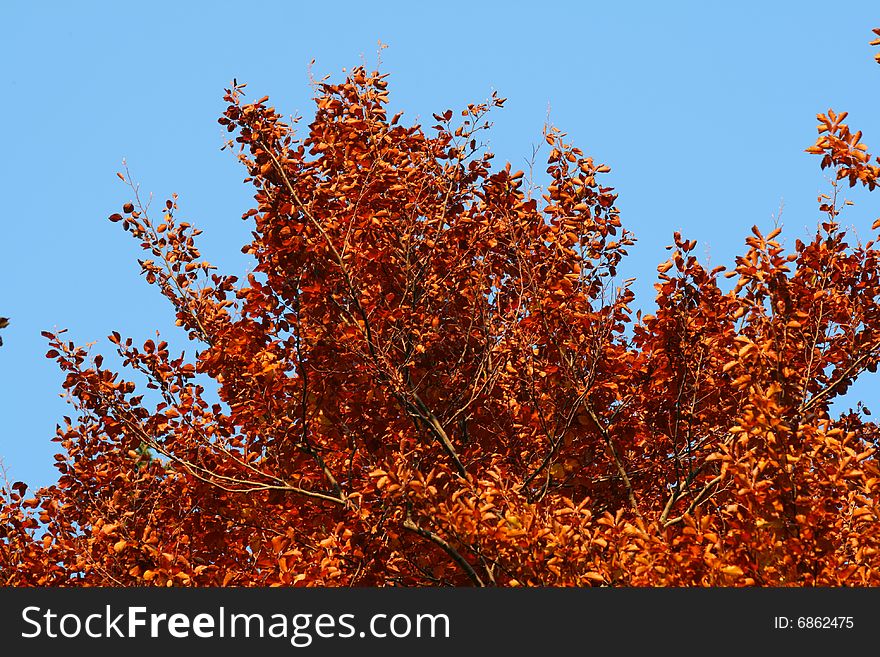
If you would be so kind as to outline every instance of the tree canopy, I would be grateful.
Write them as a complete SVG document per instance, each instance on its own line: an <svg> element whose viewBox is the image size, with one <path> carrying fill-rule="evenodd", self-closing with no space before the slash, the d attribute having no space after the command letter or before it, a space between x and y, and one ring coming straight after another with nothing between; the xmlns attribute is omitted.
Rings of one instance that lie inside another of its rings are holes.
<svg viewBox="0 0 880 657"><path fill-rule="evenodd" d="M111 218L142 245L142 274L172 303L179 327L196 346L192 357L171 355L167 342L110 336L125 366L118 372L59 332L46 334L75 412L57 429L59 480L29 496L22 481L7 486L0 514L0 582L5 585L678 586L880 585L880 473L875 451L880 434L865 405L833 417L829 404L880 360L880 274L876 242L852 242L840 224L845 186L877 187L880 166L840 111L818 114L819 139L809 148L833 174L816 233L785 248L779 229L753 227L735 267L707 269L693 253L696 242L676 233L669 258L658 267L656 311L636 313L634 295L619 270L635 237L621 225L615 191L603 181L608 171L548 126L547 184L542 189L508 164L496 169L480 138L501 98L435 114L433 126L410 125L387 113L387 75L357 67L341 83L318 82L313 120L305 127L286 121L265 98L245 103L244 84L228 88L222 124L255 192L255 206L242 217L253 224L253 239L242 248L257 264L245 280L222 274L200 256L197 228L179 218L176 196L155 217L137 195Z"/></svg>

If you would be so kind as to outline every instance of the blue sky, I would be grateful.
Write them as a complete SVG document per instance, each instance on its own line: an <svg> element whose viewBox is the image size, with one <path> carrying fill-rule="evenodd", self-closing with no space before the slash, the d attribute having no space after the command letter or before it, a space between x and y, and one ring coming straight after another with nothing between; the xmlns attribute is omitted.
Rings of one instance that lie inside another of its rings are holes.
<svg viewBox="0 0 880 657"><path fill-rule="evenodd" d="M3 238L0 242L0 314L11 317L0 353L0 454L10 479L41 485L55 481L53 427L71 410L59 396L62 376L45 354L41 331L65 327L75 343L98 342L94 351L113 352L105 337L114 329L143 341L159 330L173 345L186 346L173 331L170 306L138 276L139 246L106 218L132 196L115 175L125 158L144 195L153 192L159 204L173 192L180 193L180 215L203 229L203 255L226 272L244 274L250 262L238 250L249 238L249 226L239 218L252 199L233 156L219 150L226 134L218 124L223 90L233 78L247 82L251 98L269 94L280 112L312 115L308 65L314 57L313 75L340 77L342 67L376 63L378 40L389 44L380 57L390 77L391 107L412 120L485 99L494 89L509 100L495 115L490 144L497 160L523 169L547 117L585 151L610 165L624 223L640 239L620 274L637 277L638 306L651 308L656 270L675 229L701 244L696 251L714 265L731 263L753 224L770 228L780 211L788 243L808 233L818 218L814 197L828 187L815 157L802 152L816 137L814 114L830 107L851 112L849 121L875 151L880 150L880 72L868 43L880 17L876 1L849 2L834 15L828 2L666 2L414 3L323 2L319 3L142 2L84 3L4 1L0 7L0 64L4 86ZM879 204L862 192L845 221L866 239ZM873 401L880 388L878 378L858 383L849 397Z"/></svg>

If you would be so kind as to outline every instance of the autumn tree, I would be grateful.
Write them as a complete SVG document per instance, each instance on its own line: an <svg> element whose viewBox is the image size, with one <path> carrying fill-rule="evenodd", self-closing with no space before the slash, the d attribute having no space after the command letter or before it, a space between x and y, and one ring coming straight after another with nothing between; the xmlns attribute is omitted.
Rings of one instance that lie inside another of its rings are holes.
<svg viewBox="0 0 880 657"><path fill-rule="evenodd" d="M819 139L809 148L834 175L815 235L786 250L779 231L754 228L732 270L705 268L693 253L696 242L675 233L670 258L658 268L656 312L635 314L633 293L618 272L634 237L621 226L614 190L602 181L608 171L548 127L547 186L538 190L508 164L497 169L479 139L501 98L434 115L433 126L410 125L387 113L386 76L359 66L341 83L318 82L315 117L305 128L288 122L264 98L246 103L242 84L228 89L222 123L254 189L253 240L243 248L257 263L245 281L219 273L199 255L196 228L179 218L176 196L154 218L137 196L110 218L141 243L143 275L168 299L195 350L191 357L172 355L166 342L110 336L125 366L119 373L60 334L46 334L75 412L57 430L59 481L31 495L20 481L6 487L0 532L0 572L6 585L510 585L880 585L878 430L864 406L833 416L829 404L880 360L880 278L876 242L851 243L840 224L845 185L876 188L880 167L840 112L819 114Z"/></svg>

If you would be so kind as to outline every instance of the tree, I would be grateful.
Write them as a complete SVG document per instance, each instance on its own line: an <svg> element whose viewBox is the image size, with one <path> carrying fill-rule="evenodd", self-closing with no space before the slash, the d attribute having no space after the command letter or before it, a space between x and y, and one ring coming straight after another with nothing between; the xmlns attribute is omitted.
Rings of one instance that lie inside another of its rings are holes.
<svg viewBox="0 0 880 657"><path fill-rule="evenodd" d="M215 272L195 247L198 230L178 218L176 196L155 221L137 197L112 217L151 255L140 263L144 275L174 306L178 324L199 349L192 359L171 355L167 343L110 336L128 370L147 382L140 387L59 334L46 334L76 411L57 430L59 481L28 498L22 482L7 486L0 546L1 581L8 585L746 585L875 585L880 583L880 472L875 452L880 435L865 406L833 418L828 404L880 361L880 283L876 243L850 245L839 223L842 185L876 187L880 168L840 113L819 114L819 139L810 149L835 173L816 234L787 252L776 229L765 234L755 226L724 290L721 266L708 271L692 253L696 243L676 233L669 260L659 266L656 313L634 317L629 282L617 283L617 271L634 237L621 226L613 190L601 181L609 170L569 144L560 130L547 128L549 184L542 196L508 165L496 170L478 139L500 98L435 115L436 125L426 129L386 115L386 76L358 67L341 84L319 83L314 119L302 135L262 99L245 104L242 84L228 89L223 124L255 190L253 240L243 248L258 263L245 282Z"/></svg>

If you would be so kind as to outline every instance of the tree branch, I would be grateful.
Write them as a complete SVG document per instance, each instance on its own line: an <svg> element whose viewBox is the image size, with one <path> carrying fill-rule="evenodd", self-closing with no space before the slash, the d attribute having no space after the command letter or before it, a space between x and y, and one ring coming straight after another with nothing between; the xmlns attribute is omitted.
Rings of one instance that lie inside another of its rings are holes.
<svg viewBox="0 0 880 657"><path fill-rule="evenodd" d="M476 587L485 587L485 584L473 568L461 554L454 549L451 545L438 535L430 531L419 527L408 515L403 524L404 528L417 534L427 539L435 544L450 556L465 572Z"/></svg>
<svg viewBox="0 0 880 657"><path fill-rule="evenodd" d="M603 437L609 454L617 469L626 489L628 501L630 505L637 517L642 518L641 512L639 510L632 485L623 463L610 435L605 427L602 423L590 404L585 404L586 410L597 426Z"/></svg>

